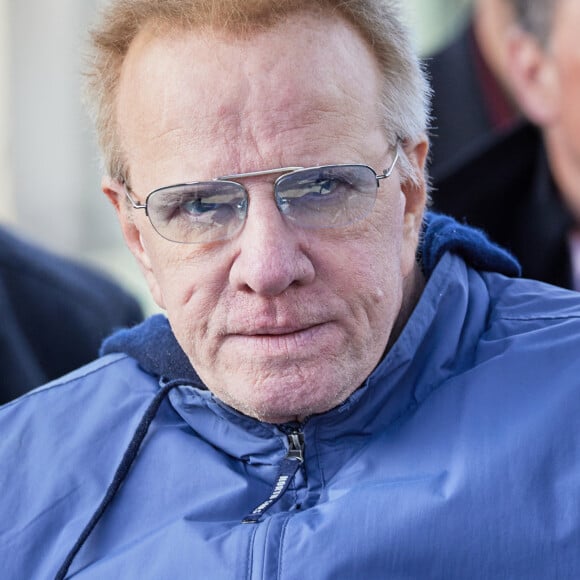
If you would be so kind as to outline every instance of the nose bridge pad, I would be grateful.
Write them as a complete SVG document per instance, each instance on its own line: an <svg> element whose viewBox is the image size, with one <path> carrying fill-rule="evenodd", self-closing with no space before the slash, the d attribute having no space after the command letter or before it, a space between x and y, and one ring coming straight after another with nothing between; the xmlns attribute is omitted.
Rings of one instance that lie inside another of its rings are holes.
<svg viewBox="0 0 580 580"><path fill-rule="evenodd" d="M288 198L283 195L280 195L280 183L286 183L285 178L288 175L293 175L296 171L296 170L289 173L290 174L283 175L277 178L273 185L273 194L277 208L282 216L288 217L292 208L292 205Z"/></svg>
<svg viewBox="0 0 580 580"><path fill-rule="evenodd" d="M284 212L277 199L273 199L272 182L255 184L248 198L248 205L245 229L242 236L239 260L236 266L236 271L244 277L247 284L256 290L263 287L270 291L274 288L286 287L298 275L296 270L300 261L296 254L298 241L296 234L289 225L284 216Z"/></svg>
<svg viewBox="0 0 580 580"><path fill-rule="evenodd" d="M248 215L249 195L247 189L240 183L218 177L215 182L222 182L230 185L234 184L243 194L240 200L231 206L233 211L235 211L238 223L235 231L240 231L244 226Z"/></svg>
<svg viewBox="0 0 580 580"><path fill-rule="evenodd" d="M281 215L286 216L290 213L290 204L285 197L279 196L275 189L274 193L274 197L276 205Z"/></svg>
<svg viewBox="0 0 580 580"><path fill-rule="evenodd" d="M247 220L249 204L249 199L247 191L245 191L245 195L238 205L239 217L241 224L244 224Z"/></svg>

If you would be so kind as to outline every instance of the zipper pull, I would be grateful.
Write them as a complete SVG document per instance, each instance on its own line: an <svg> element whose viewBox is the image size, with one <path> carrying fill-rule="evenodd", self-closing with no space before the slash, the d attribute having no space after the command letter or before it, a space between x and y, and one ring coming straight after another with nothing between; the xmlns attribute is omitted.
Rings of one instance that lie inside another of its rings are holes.
<svg viewBox="0 0 580 580"><path fill-rule="evenodd" d="M269 497L242 520L242 523L258 523L262 517L284 494L304 461L304 437L302 432L294 431L287 434L289 448L287 453L280 466L279 472Z"/></svg>
<svg viewBox="0 0 580 580"><path fill-rule="evenodd" d="M298 461L302 464L304 461L304 434L300 431L294 431L286 435L288 439L289 445L289 450L286 457L288 459L294 459Z"/></svg>

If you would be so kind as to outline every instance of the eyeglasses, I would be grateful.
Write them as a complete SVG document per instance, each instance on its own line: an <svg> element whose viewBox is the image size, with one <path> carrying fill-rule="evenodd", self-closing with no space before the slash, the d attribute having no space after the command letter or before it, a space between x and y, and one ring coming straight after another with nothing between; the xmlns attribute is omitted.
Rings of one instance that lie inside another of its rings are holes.
<svg viewBox="0 0 580 580"><path fill-rule="evenodd" d="M390 177L399 158L398 148L390 167L378 175L370 166L362 164L348 164L328 165L308 168L290 167L221 176L210 181L186 183L159 188L149 193L144 204L137 203L132 196L133 191L125 184L125 192L134 209L144 209L154 229L164 238L173 242L188 244L205 243L230 239L242 228L248 212L249 195L245 187L236 181L242 179L283 173L274 181L274 195L278 209L286 219L305 229L321 229L345 227L366 218L373 209L380 180Z"/></svg>

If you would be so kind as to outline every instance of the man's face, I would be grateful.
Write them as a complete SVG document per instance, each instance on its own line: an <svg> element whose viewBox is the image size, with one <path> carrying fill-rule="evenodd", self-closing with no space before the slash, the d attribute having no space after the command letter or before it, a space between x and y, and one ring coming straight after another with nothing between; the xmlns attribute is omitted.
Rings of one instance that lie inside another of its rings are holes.
<svg viewBox="0 0 580 580"><path fill-rule="evenodd" d="M398 170L381 182L373 212L366 220L341 229L307 230L287 221L276 207L271 176L252 177L242 182L249 192L249 210L243 229L229 241L187 245L167 241L155 232L144 213L126 206L120 186L105 181L105 189L118 208L125 235L144 272L156 302L166 310L175 335L205 384L222 400L246 414L271 422L289 421L333 408L356 390L380 360L402 305L404 288L415 273L414 257L424 200L424 187L402 187ZM122 146L127 155L132 190L141 203L149 191L162 186L232 174L283 167L346 163L366 163L380 172L391 165L395 151L386 138L379 112L380 76L365 42L340 20L319 21L304 14L287 20L284 24L244 41L219 33L194 31L156 37L144 31L134 42L123 69L118 108ZM426 147L421 143L408 153L421 168Z"/></svg>

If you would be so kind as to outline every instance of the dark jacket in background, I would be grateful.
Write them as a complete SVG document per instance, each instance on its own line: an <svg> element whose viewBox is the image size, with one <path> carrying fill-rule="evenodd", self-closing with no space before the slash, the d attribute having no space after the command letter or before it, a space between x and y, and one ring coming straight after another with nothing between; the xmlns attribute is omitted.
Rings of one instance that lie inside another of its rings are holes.
<svg viewBox="0 0 580 580"><path fill-rule="evenodd" d="M497 132L508 128L515 118L516 114L499 84L483 60L473 32L472 26L468 24L451 42L438 52L424 60L426 71L430 79L433 90L432 107L430 168L433 174L437 175L441 167L455 163L457 156L478 147L480 141Z"/></svg>
<svg viewBox="0 0 580 580"><path fill-rule="evenodd" d="M574 220L565 207L551 175L540 131L530 124L523 123L506 134L491 137L481 145L481 149L458 160L457 167L448 167L447 173L439 175L435 181L432 195L435 209L486 231L492 240L509 249L519 260L525 277L537 279L567 288L572 288L571 263L568 242L568 233Z"/></svg>
<svg viewBox="0 0 580 580"><path fill-rule="evenodd" d="M143 313L137 301L102 274L51 253L22 239L5 228L0 229L0 404L8 401L35 387L60 376L96 358L102 340L117 328L132 325L143 319Z"/></svg>

